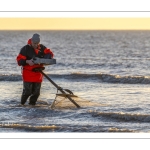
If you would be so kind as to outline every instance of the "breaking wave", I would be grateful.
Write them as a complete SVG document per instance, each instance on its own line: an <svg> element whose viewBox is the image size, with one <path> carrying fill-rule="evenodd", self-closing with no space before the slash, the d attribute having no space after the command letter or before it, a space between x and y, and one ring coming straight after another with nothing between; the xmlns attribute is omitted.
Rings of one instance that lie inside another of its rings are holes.
<svg viewBox="0 0 150 150"><path fill-rule="evenodd" d="M19 130L19 132L69 132L67 131L78 132L108 132L137 132L136 130L132 130L124 128L108 127L102 126L95 128L95 126L86 125L84 126L81 125L77 126L68 126L67 124L63 125L59 126L61 125L36 125L36 126L28 124L18 123L9 122L11 123L6 123L2 122L4 123L0 123L0 128L4 128L9 130L10 129L16 130L15 129Z"/></svg>
<svg viewBox="0 0 150 150"><path fill-rule="evenodd" d="M150 115L146 114L137 114L139 113L135 114L137 113L133 114L131 113L115 112L97 112L89 111L92 115L94 117L100 117L100 118L102 117L110 119L120 120L123 121L142 122L150 122Z"/></svg>
<svg viewBox="0 0 150 150"><path fill-rule="evenodd" d="M132 84L150 84L150 77L148 76L122 76L118 75L104 74L100 73L102 74L89 74L77 73L74 73L70 74L46 74L50 77L54 78L58 78L70 80L81 80L86 81L84 80L91 82L91 81L93 82L95 81L111 83L115 83ZM20 81L22 80L22 76L21 75L13 74L10 75L2 74L0 76L0 81Z"/></svg>
<svg viewBox="0 0 150 150"><path fill-rule="evenodd" d="M39 132L43 131L56 130L60 128L61 128L61 127L53 125L39 125L35 126L26 124L14 123L10 123L12 122L8 123L0 123L0 128L10 128L17 129L21 129L27 131L25 130L30 131L41 131Z"/></svg>

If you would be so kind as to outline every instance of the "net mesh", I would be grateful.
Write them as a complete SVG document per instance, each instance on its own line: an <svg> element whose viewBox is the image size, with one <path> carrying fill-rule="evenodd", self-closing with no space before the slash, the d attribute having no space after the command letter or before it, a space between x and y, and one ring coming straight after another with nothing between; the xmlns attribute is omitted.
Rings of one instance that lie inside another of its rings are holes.
<svg viewBox="0 0 150 150"><path fill-rule="evenodd" d="M77 108L77 106L69 99L67 98L69 97L73 100L81 107L85 107L98 106L102 106L102 104L90 101L77 96L72 94L56 94L56 95L55 99L51 105L52 110L53 109L57 108L55 109L67 109L65 108L70 109Z"/></svg>

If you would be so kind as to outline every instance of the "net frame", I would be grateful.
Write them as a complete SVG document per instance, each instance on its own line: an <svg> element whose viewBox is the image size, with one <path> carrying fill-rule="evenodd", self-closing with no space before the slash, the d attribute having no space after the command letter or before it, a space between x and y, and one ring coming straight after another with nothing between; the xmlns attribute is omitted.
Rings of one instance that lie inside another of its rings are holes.
<svg viewBox="0 0 150 150"><path fill-rule="evenodd" d="M70 97L83 108L86 107L91 107L95 106L93 107L97 106L95 107L99 106L103 106L104 105L96 102L94 102L90 100L84 99L80 97L73 94L64 94L64 93L62 94L56 93L55 99L54 100L50 106L51 109L74 109L78 108L66 97L68 96Z"/></svg>

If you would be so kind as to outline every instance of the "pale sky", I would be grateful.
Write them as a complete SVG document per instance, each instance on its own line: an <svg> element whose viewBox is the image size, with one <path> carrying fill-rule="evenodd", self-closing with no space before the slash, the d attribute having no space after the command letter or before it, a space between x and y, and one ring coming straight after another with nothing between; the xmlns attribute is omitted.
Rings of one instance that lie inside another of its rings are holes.
<svg viewBox="0 0 150 150"><path fill-rule="evenodd" d="M0 30L150 30L150 18L0 18Z"/></svg>

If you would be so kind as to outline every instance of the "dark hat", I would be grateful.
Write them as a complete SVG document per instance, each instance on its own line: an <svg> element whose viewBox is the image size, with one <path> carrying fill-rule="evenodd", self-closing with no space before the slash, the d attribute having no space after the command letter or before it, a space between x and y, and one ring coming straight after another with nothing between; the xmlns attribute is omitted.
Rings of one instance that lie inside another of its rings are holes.
<svg viewBox="0 0 150 150"><path fill-rule="evenodd" d="M36 33L34 34L33 35L31 39L33 41L31 42L38 43L40 42L40 35Z"/></svg>

